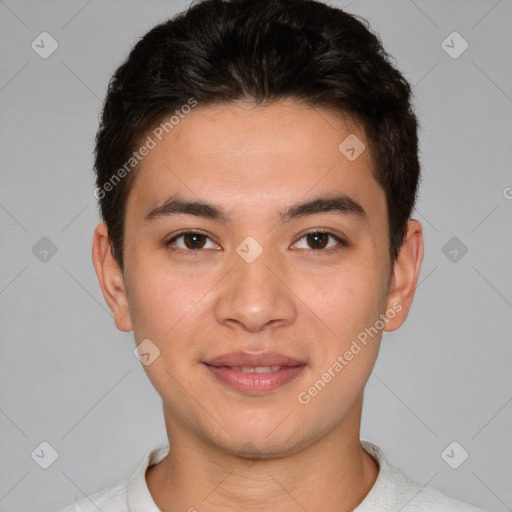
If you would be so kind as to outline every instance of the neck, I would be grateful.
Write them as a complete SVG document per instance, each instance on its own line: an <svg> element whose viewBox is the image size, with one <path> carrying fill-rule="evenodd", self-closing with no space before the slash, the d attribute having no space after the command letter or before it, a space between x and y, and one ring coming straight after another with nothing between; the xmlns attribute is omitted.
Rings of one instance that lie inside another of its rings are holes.
<svg viewBox="0 0 512 512"><path fill-rule="evenodd" d="M157 506L164 512L186 511L211 512L221 510L229 512L233 511L262 512L270 509L279 512L294 512L298 510L317 510L343 512L352 510L360 504L373 486L379 471L377 463L362 447L359 440L359 429L362 400L351 418L322 438L302 449L283 457L252 459L244 459L222 450L194 436L186 429L179 428L168 411L164 410L171 449L168 457L147 470L146 477L148 487Z"/></svg>

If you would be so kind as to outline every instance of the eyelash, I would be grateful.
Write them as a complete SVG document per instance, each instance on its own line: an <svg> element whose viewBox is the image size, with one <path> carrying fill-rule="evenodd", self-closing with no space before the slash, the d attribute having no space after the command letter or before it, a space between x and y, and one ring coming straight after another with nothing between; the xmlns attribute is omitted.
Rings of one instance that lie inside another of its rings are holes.
<svg viewBox="0 0 512 512"><path fill-rule="evenodd" d="M323 253L329 253L349 246L349 244L341 237L329 231L325 231L317 229L304 233L293 245L297 244L301 240L309 235L316 234L322 234L327 235L334 239L339 245L325 249L310 249L308 250L318 254ZM203 250L201 249L185 249L172 247L173 244L180 238L188 234L195 234L204 236L213 242L208 234L200 230L190 230L186 231L183 231L174 236L165 243L166 246L170 248L174 252L180 253L192 256L195 256ZM295 249L298 250L305 250L303 249Z"/></svg>

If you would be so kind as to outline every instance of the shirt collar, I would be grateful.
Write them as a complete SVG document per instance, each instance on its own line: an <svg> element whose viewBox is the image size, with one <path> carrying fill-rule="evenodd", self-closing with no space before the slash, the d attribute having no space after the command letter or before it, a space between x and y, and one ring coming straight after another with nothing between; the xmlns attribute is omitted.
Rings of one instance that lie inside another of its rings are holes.
<svg viewBox="0 0 512 512"><path fill-rule="evenodd" d="M161 512L159 508L157 507L149 490L147 484L145 477L146 471L148 467L156 464L162 460L168 455L170 448L169 443L164 443L149 451L144 457L138 468L130 477L128 481L127 493L128 507L129 510L135 512L143 510L146 512Z"/></svg>

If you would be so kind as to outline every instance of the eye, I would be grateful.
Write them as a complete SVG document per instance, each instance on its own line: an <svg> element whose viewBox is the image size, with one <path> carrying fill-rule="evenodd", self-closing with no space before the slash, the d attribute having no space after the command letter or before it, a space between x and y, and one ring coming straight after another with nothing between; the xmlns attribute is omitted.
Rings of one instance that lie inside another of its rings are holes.
<svg viewBox="0 0 512 512"><path fill-rule="evenodd" d="M294 244L293 249L306 249L321 250L330 249L342 246L348 246L348 244L341 238L333 233L320 231L317 230L306 234L299 239L299 241Z"/></svg>
<svg viewBox="0 0 512 512"><path fill-rule="evenodd" d="M198 251L202 249L217 249L218 245L213 242L205 233L198 231L186 231L188 232L183 232L175 236L165 243L168 246L173 246L184 251Z"/></svg>

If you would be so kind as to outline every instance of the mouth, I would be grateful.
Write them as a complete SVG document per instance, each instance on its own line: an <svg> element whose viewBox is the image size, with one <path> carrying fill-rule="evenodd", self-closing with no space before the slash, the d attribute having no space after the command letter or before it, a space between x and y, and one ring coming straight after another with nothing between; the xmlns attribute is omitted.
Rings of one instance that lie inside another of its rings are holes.
<svg viewBox="0 0 512 512"><path fill-rule="evenodd" d="M244 373L267 373L277 371L284 367L277 365L271 366L244 367L234 366L225 366L231 370L236 371Z"/></svg>
<svg viewBox="0 0 512 512"><path fill-rule="evenodd" d="M251 395L259 395L271 392L295 379L304 371L306 364L298 360L281 354L267 353L254 354L242 352L221 355L203 363L206 368L215 378L218 382L238 392Z"/></svg>

